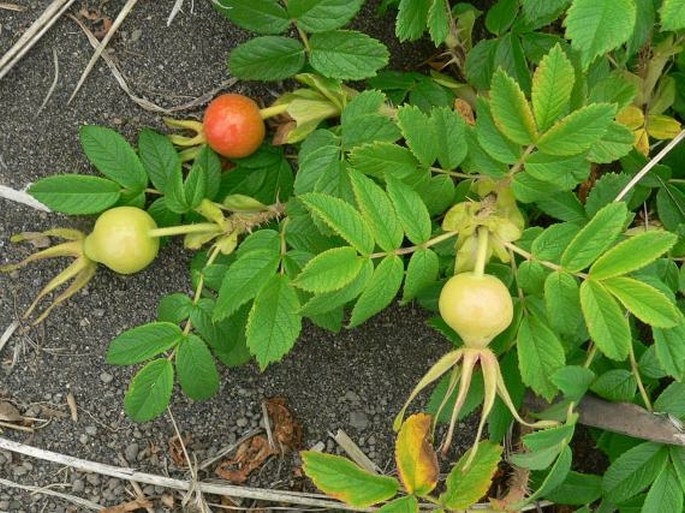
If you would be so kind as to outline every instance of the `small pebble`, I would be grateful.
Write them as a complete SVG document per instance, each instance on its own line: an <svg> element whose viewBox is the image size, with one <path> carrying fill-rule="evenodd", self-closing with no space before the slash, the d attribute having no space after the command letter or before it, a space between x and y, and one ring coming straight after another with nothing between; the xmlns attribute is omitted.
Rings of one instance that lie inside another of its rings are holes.
<svg viewBox="0 0 685 513"><path fill-rule="evenodd" d="M89 435L94 436L97 434L97 428L94 426L90 425L85 428L85 432Z"/></svg>
<svg viewBox="0 0 685 513"><path fill-rule="evenodd" d="M126 447L125 452L125 456L128 462L131 463L137 460L137 458L139 450L139 445L136 443L131 443Z"/></svg>
<svg viewBox="0 0 685 513"><path fill-rule="evenodd" d="M239 427L243 428L247 426L249 422L247 418L243 417L241 417L236 421L236 425Z"/></svg>
<svg viewBox="0 0 685 513"><path fill-rule="evenodd" d="M364 412L360 411L352 411L349 416L349 422L352 427L357 429L361 431L367 429L369 425L369 418Z"/></svg>
<svg viewBox="0 0 685 513"><path fill-rule="evenodd" d="M100 375L100 379L103 383L107 384L112 382L114 378L112 375L106 372L102 372Z"/></svg>
<svg viewBox="0 0 685 513"><path fill-rule="evenodd" d="M77 493L82 493L85 489L85 484L83 480L77 479L72 484L72 492Z"/></svg>
<svg viewBox="0 0 685 513"><path fill-rule="evenodd" d="M79 439L80 443L84 444L84 445L88 443L89 439L89 437L85 434L83 434L79 436Z"/></svg>

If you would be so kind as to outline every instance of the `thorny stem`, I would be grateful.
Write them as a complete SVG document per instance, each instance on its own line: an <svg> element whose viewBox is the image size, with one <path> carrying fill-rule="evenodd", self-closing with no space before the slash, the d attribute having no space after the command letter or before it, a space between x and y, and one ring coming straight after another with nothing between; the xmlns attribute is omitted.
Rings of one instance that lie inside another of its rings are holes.
<svg viewBox="0 0 685 513"><path fill-rule="evenodd" d="M636 380L639 391L643 401L647 410L651 412L653 411L653 407L640 376L638 364L636 360L632 344L631 343L630 348L629 355L631 367L631 371Z"/></svg>
<svg viewBox="0 0 685 513"><path fill-rule="evenodd" d="M435 245L458 235L459 231L449 231L451 232L446 232L427 241L421 244L403 248L388 252L383 252L373 253L368 257L373 259L382 258L391 255L403 255L412 253L420 249L424 249Z"/></svg>
<svg viewBox="0 0 685 513"><path fill-rule="evenodd" d="M285 269L284 265L285 259L284 257L287 251L286 236L287 225L289 220L288 218L285 218L281 226L281 229L279 233L280 243L280 251L281 261L279 271L281 275L285 274Z"/></svg>
<svg viewBox="0 0 685 513"><path fill-rule="evenodd" d="M480 278L484 275L484 271L487 259L489 232L487 228L483 226L480 226L477 231L478 235L478 242L475 265L473 273L475 277Z"/></svg>

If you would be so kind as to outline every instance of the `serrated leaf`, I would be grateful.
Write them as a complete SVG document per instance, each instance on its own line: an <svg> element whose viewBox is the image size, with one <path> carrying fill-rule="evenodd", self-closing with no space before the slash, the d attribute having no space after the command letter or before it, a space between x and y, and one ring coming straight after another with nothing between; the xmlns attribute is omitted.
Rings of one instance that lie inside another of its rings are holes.
<svg viewBox="0 0 685 513"><path fill-rule="evenodd" d="M324 314L340 307L357 298L365 288L373 273L374 268L371 259L363 259L363 264L361 270L355 279L346 286L338 290L315 295L306 302L301 309L301 313L306 316L312 316Z"/></svg>
<svg viewBox="0 0 685 513"><path fill-rule="evenodd" d="M270 278L256 296L248 318L246 330L247 346L255 357L262 371L271 363L278 361L292 348L302 328L302 318L299 312L300 306L297 294L286 275L276 274Z"/></svg>
<svg viewBox="0 0 685 513"><path fill-rule="evenodd" d="M475 129L479 145L493 158L500 162L508 164L514 164L519 161L522 152L521 146L505 137L495 124L487 100L479 96L477 99L477 110L478 114Z"/></svg>
<svg viewBox="0 0 685 513"><path fill-rule="evenodd" d="M405 303L416 297L422 290L436 281L439 273L439 259L437 254L429 248L421 248L413 253L409 261L403 291L402 302Z"/></svg>
<svg viewBox="0 0 685 513"><path fill-rule="evenodd" d="M345 458L313 451L304 451L300 453L303 463L303 469L305 473L314 483L317 487L328 495L356 507L367 507L392 498L400 490L400 484L396 479L367 472Z"/></svg>
<svg viewBox="0 0 685 513"><path fill-rule="evenodd" d="M585 205L585 209L589 217L593 216L602 208L611 202L629 181L630 177L625 174L621 174L607 173L599 178L595 183L588 196ZM624 200L629 201L632 195L632 190Z"/></svg>
<svg viewBox="0 0 685 513"><path fill-rule="evenodd" d="M395 34L401 42L409 40L415 40L420 38L423 34L425 30L430 7L430 3L425 0L399 0L398 12L395 27Z"/></svg>
<svg viewBox="0 0 685 513"><path fill-rule="evenodd" d="M628 322L623 312L615 300L601 284L592 280L585 280L580 286L580 297L582 310L590 336L601 352L610 359L622 361L628 356L632 342Z"/></svg>
<svg viewBox="0 0 685 513"><path fill-rule="evenodd" d="M555 489L547 493L545 497L554 502L560 504L567 504L580 506L592 503L599 499L602 493L601 486L601 476L591 474L587 474L571 471L561 485ZM584 513L581 509L574 513ZM587 513L591 513L588 508Z"/></svg>
<svg viewBox="0 0 685 513"><path fill-rule="evenodd" d="M468 469L464 469L468 453L461 457L446 479L446 490L440 497L440 503L453 510L462 510L468 508L477 502L488 490L501 458L502 452L502 447L485 439L477 445L478 456Z"/></svg>
<svg viewBox="0 0 685 513"><path fill-rule="evenodd" d="M561 223L552 225L536 236L531 246L531 250L536 259L557 262L571 241L580 231L580 226L574 223Z"/></svg>
<svg viewBox="0 0 685 513"><path fill-rule="evenodd" d="M431 109L431 120L436 133L438 150L437 154L437 158L442 168L448 170L456 168L463 160L467 153L467 146L465 138L465 122L461 116L452 109L442 107ZM442 2L442 0L436 0L436 4Z"/></svg>
<svg viewBox="0 0 685 513"><path fill-rule="evenodd" d="M42 203L53 210L70 215L78 215L95 214L103 211L116 203L120 197L120 185L110 180L98 177L73 174L65 174L46 177L31 185L28 190L29 194Z"/></svg>
<svg viewBox="0 0 685 513"><path fill-rule="evenodd" d="M280 258L278 253L271 250L256 250L245 254L230 266L223 279L215 307L214 320L219 321L232 315L239 307L255 297L277 270Z"/></svg>
<svg viewBox="0 0 685 513"><path fill-rule="evenodd" d="M644 323L660 328L671 328L677 325L682 318L682 314L666 295L655 288L634 278L620 276L601 280L604 286L612 294L634 315Z"/></svg>
<svg viewBox="0 0 685 513"><path fill-rule="evenodd" d="M399 290L404 276L404 267L402 259L396 255L388 255L378 264L371 278L356 303L352 311L348 327L354 327L362 323L388 306L394 298Z"/></svg>
<svg viewBox="0 0 685 513"><path fill-rule="evenodd" d="M305 48L299 41L290 38L279 36L262 36L250 40L235 47L231 52L229 60L229 67L232 74L238 78L245 80L262 80L266 81L281 80L293 76L301 70L305 63Z"/></svg>
<svg viewBox="0 0 685 513"><path fill-rule="evenodd" d="M431 219L425 204L417 192L406 184L394 178L387 177L387 191L392 202L401 224L409 240L416 244L420 244L427 241L431 235Z"/></svg>
<svg viewBox="0 0 685 513"><path fill-rule="evenodd" d="M107 127L94 125L85 125L80 128L80 141L84 152L90 161L102 174L126 188L135 193L142 192L148 184L148 178L142 163L129 143L117 132Z"/></svg>
<svg viewBox="0 0 685 513"><path fill-rule="evenodd" d="M533 114L523 92L517 83L503 70L498 69L493 76L490 92L490 103L492 115L496 125L503 134L516 143L527 146L537 139L538 135Z"/></svg>
<svg viewBox="0 0 685 513"><path fill-rule="evenodd" d="M499 47L500 41L496 39L486 39L478 42L467 54L465 65L465 72L468 82L478 90L487 90L490 85L491 79L495 69L495 56Z"/></svg>
<svg viewBox="0 0 685 513"><path fill-rule="evenodd" d="M428 31L432 41L437 46L439 46L445 42L450 30L450 5L444 0L432 0L428 13L427 24Z"/></svg>
<svg viewBox="0 0 685 513"><path fill-rule="evenodd" d="M579 293L579 286L575 278L570 274L558 271L549 274L545 280L544 289L544 296L546 309L551 327L562 333L568 334L572 334L576 333L581 319L581 311Z"/></svg>
<svg viewBox="0 0 685 513"><path fill-rule="evenodd" d="M576 194L570 191L560 191L549 196L541 198L536 201L537 206L545 213L557 219L568 222L584 224L588 219L584 207L580 202Z"/></svg>
<svg viewBox="0 0 685 513"><path fill-rule="evenodd" d="M574 401L579 401L587 391L595 378L594 372L584 367L572 365L560 368L549 378L559 389L567 399Z"/></svg>
<svg viewBox="0 0 685 513"><path fill-rule="evenodd" d="M488 9L485 20L485 25L488 31L495 35L500 35L510 28L518 13L519 0L499 0Z"/></svg>
<svg viewBox="0 0 685 513"><path fill-rule="evenodd" d="M594 393L610 401L618 402L622 401L625 402L629 401L635 396L637 389L637 383L632 373L625 369L612 369L597 377L597 378L592 384L590 388Z"/></svg>
<svg viewBox="0 0 685 513"><path fill-rule="evenodd" d="M628 128L621 124L616 122L610 123L606 132L590 149L587 157L591 162L607 164L615 161L626 155L631 151L634 141L634 135Z"/></svg>
<svg viewBox="0 0 685 513"><path fill-rule="evenodd" d="M338 234L363 255L368 255L373 251L375 244L373 237L361 214L348 203L341 199L323 193L307 193L299 197L309 210L319 218L330 228Z"/></svg>
<svg viewBox="0 0 685 513"><path fill-rule="evenodd" d="M526 20L537 26L548 24L556 18L570 2L570 0L522 0L522 9Z"/></svg>
<svg viewBox="0 0 685 513"><path fill-rule="evenodd" d="M532 503L540 497L544 496L549 492L555 489L563 483L571 469L572 457L572 453L570 448L566 445L562 450L559 456L550 470L547 474L544 479L535 492L522 501L511 506L513 509L517 509L528 503Z"/></svg>
<svg viewBox="0 0 685 513"><path fill-rule="evenodd" d="M402 179L416 172L418 166L418 162L409 149L400 146L395 144L384 142L376 142L361 145L354 147L350 153L349 158L352 167L365 174L372 177L384 180L386 175L392 176L399 179Z"/></svg>
<svg viewBox="0 0 685 513"><path fill-rule="evenodd" d="M565 365L565 356L563 347L558 337L547 325L535 316L531 315L523 318L518 331L517 344L519 359L519 366L523 382L532 388L534 392L550 401L557 394L557 388L550 378L554 372Z"/></svg>
<svg viewBox="0 0 685 513"><path fill-rule="evenodd" d="M400 108L397 113L397 123L406 141L407 145L419 161L423 166L429 166L434 163L438 156L439 150L437 138L430 117L415 106L408 105Z"/></svg>
<svg viewBox="0 0 685 513"><path fill-rule="evenodd" d="M219 377L213 357L203 340L197 336L192 334L184 337L179 346L175 356L176 371L180 385L188 397L194 400L206 400L215 395L219 388Z"/></svg>
<svg viewBox="0 0 685 513"><path fill-rule="evenodd" d="M669 511L678 512L683 511L683 491L680 485L679 480L674 470L670 465L666 465L657 477L651 487L648 493L642 508L643 513L662 511ZM682 24L685 26L685 19Z"/></svg>
<svg viewBox="0 0 685 513"><path fill-rule="evenodd" d="M676 31L685 28L685 5L679 0L664 0L659 11L662 30L669 31Z"/></svg>
<svg viewBox="0 0 685 513"><path fill-rule="evenodd" d="M639 493L655 480L666 464L668 456L668 446L652 442L645 442L626 451L613 462L604 474L602 486L605 497L613 503L622 503Z"/></svg>
<svg viewBox="0 0 685 513"><path fill-rule="evenodd" d="M570 190L588 178L591 170L590 163L585 159L583 155L565 156L549 155L542 152L535 152L527 158L523 168L534 178L553 184L562 190Z"/></svg>
<svg viewBox="0 0 685 513"><path fill-rule="evenodd" d="M309 260L293 284L297 287L315 293L331 292L341 289L353 281L359 274L365 259L359 256L355 248L344 246L330 249Z"/></svg>
<svg viewBox="0 0 685 513"><path fill-rule="evenodd" d="M313 34L310 39L310 64L318 72L327 77L345 80L359 80L376 75L378 70L388 64L389 53L386 47L379 41L359 32L344 30L331 31Z"/></svg>
<svg viewBox="0 0 685 513"><path fill-rule="evenodd" d="M138 142L139 157L150 178L153 185L161 192L166 192L167 183L173 178L180 179L182 170L180 158L169 138L151 129L147 128L141 131L139 135Z"/></svg>
<svg viewBox="0 0 685 513"><path fill-rule="evenodd" d="M144 366L132 379L127 390L124 401L124 408L129 417L137 422L145 422L158 416L165 411L170 400L174 381L174 371L171 362L164 358L153 361Z"/></svg>
<svg viewBox="0 0 685 513"><path fill-rule="evenodd" d="M545 153L552 155L565 156L577 155L589 149L604 136L612 122L617 109L613 104L597 103L580 108L558 121L540 137L537 143L538 148Z"/></svg>
<svg viewBox="0 0 685 513"><path fill-rule="evenodd" d="M221 13L234 23L244 28L258 33L269 34L277 34L285 32L290 25L290 20L286 11L280 4L278 0L251 0L247 2L243 0L218 0L213 3L217 11Z"/></svg>
<svg viewBox="0 0 685 513"><path fill-rule="evenodd" d="M528 173L517 173L512 184L512 189L517 200L523 203L531 203L562 191L558 185L543 181L533 177Z"/></svg>
<svg viewBox="0 0 685 513"><path fill-rule="evenodd" d="M310 33L314 33L337 29L348 23L357 13L365 0L290 0L287 5L289 15L297 21L299 27L306 32Z"/></svg>
<svg viewBox="0 0 685 513"><path fill-rule="evenodd" d="M625 202L614 202L601 209L579 233L573 238L561 257L561 265L570 272L580 271L591 265L604 251L609 248L622 232L626 221L628 211Z"/></svg>
<svg viewBox="0 0 685 513"><path fill-rule="evenodd" d="M387 98L384 93L376 90L368 90L361 93L348 103L341 115L342 139L342 145L345 150L350 150L356 146L361 144L377 142L387 142L392 143L401 137L400 131L393 120L383 112Z"/></svg>
<svg viewBox="0 0 685 513"><path fill-rule="evenodd" d="M417 497L409 495L390 501L377 510L377 513L419 513Z"/></svg>
<svg viewBox="0 0 685 513"><path fill-rule="evenodd" d="M675 234L659 230L645 232L629 238L614 247L597 259L590 269L590 275L596 279L605 279L627 274L640 269L650 264L673 247L679 238Z"/></svg>
<svg viewBox="0 0 685 513"><path fill-rule="evenodd" d="M207 187L207 174L204 168L200 165L197 159L193 164L187 176L183 186L185 202L184 203L188 208L189 210L197 207L206 195Z"/></svg>
<svg viewBox="0 0 685 513"><path fill-rule="evenodd" d="M570 61L558 43L541 61L533 76L532 93L532 105L538 129L544 132L553 125L556 120L567 114L570 106L571 95L575 81L575 71Z"/></svg>
<svg viewBox="0 0 685 513"><path fill-rule="evenodd" d="M670 329L662 329L654 328L653 333L658 361L666 372L677 380L682 382L685 381L685 344L682 343L685 338L685 321L681 320L678 325Z"/></svg>
<svg viewBox="0 0 685 513"><path fill-rule="evenodd" d="M665 412L677 418L681 418L685 417L685 384L677 382L671 382L659 395L654 404L654 411L661 412Z"/></svg>
<svg viewBox="0 0 685 513"><path fill-rule="evenodd" d="M110 343L107 353L107 363L114 365L130 365L142 362L160 354L170 349L180 341L182 333L180 328L175 324L167 322L154 322L133 328L120 334Z"/></svg>
<svg viewBox="0 0 685 513"><path fill-rule="evenodd" d="M386 192L372 180L353 168L349 173L358 208L369 227L377 244L382 250L390 252L400 247L404 238L404 233L396 213Z"/></svg>
<svg viewBox="0 0 685 513"><path fill-rule="evenodd" d="M212 350L216 357L220 359L223 364L229 367L235 367L243 365L251 359L251 355L246 345L245 328L251 304L243 305L240 309L228 318L218 322L212 320L215 301L208 298L202 298L197 304L193 310L190 317L193 328L199 334Z"/></svg>
<svg viewBox="0 0 685 513"><path fill-rule="evenodd" d="M157 311L158 320L162 322L169 322L175 324L179 324L188 318L193 307L193 301L187 294L181 293L175 293L164 296L160 301Z"/></svg>
<svg viewBox="0 0 685 513"><path fill-rule="evenodd" d="M432 491L437 484L439 471L437 456L431 443L432 419L430 415L419 413L411 416L405 420L397 436L395 454L399 475L404 487L408 494L414 494L420 497L426 495Z"/></svg>
<svg viewBox="0 0 685 513"><path fill-rule="evenodd" d="M587 69L597 56L603 55L628 41L635 25L636 17L636 8L633 0L574 0L569 9L564 23L566 27L566 37L570 39L573 48L580 51L583 69ZM617 13L622 13L618 17Z"/></svg>

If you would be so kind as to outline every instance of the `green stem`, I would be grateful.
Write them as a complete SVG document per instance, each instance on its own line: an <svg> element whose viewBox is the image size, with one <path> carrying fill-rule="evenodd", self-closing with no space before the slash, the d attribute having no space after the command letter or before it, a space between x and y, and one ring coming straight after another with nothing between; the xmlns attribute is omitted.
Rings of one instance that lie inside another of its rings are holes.
<svg viewBox="0 0 685 513"><path fill-rule="evenodd" d="M287 102L282 104L274 105L273 106L261 109L260 112L262 119L266 119L286 112L289 106Z"/></svg>
<svg viewBox="0 0 685 513"><path fill-rule="evenodd" d="M451 232L446 232L429 240L424 243L404 248L400 248L394 251L373 253L368 257L372 259L383 258L390 255L398 255L398 256L412 253L420 249L425 249L458 235L459 231L449 231Z"/></svg>
<svg viewBox="0 0 685 513"><path fill-rule="evenodd" d="M646 408L650 411L653 411L653 407L643 383L640 376L638 364L635 358L633 347L631 342L629 355L631 367L631 371L636 380L639 391Z"/></svg>
<svg viewBox="0 0 685 513"><path fill-rule="evenodd" d="M215 232L219 233L221 229L216 223L198 223L197 224L173 226L171 227L158 228L148 231L148 236L153 237L162 237L167 236L182 235L190 233Z"/></svg>
<svg viewBox="0 0 685 513"><path fill-rule="evenodd" d="M530 144L526 149L520 158L516 163L511 169L508 176L512 177L522 168L528 156L532 153L535 148L535 144Z"/></svg>
<svg viewBox="0 0 685 513"><path fill-rule="evenodd" d="M295 23L295 25L297 29L299 35L305 48L306 53L309 54L311 51L311 49L308 36L307 35L299 26L299 24Z"/></svg>
<svg viewBox="0 0 685 513"><path fill-rule="evenodd" d="M543 266L555 271L566 272L563 267L557 264L543 260L537 259L530 253L522 249L510 242L499 239L497 240L506 248L530 261L538 263ZM570 273L582 279L588 279L588 274L577 272L575 273Z"/></svg>
<svg viewBox="0 0 685 513"><path fill-rule="evenodd" d="M430 167L430 171L434 173L443 174L454 177L458 178L467 179L479 179L484 177L484 175L476 174L469 174L446 170L438 167Z"/></svg>
<svg viewBox="0 0 685 513"><path fill-rule="evenodd" d="M476 260L473 273L474 277L479 278L483 277L485 266L487 262L488 245L489 237L489 232L487 228L483 226L480 226L477 231L478 235L478 243L476 256Z"/></svg>
<svg viewBox="0 0 685 513"><path fill-rule="evenodd" d="M220 249L218 246L214 246L211 250L208 259L203 268L200 274L194 295L193 300L193 306L197 305L201 297L204 286L205 278L205 271L208 266L212 265L215 260L220 253ZM190 317L186 322L184 327L183 334L188 335L192 327L192 323Z"/></svg>

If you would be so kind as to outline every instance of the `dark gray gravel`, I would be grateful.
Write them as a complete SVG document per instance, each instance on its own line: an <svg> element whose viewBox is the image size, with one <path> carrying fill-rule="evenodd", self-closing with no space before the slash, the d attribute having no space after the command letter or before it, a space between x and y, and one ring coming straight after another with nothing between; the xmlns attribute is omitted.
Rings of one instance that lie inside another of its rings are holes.
<svg viewBox="0 0 685 513"><path fill-rule="evenodd" d="M0 355L0 399L11 399L25 415L47 419L50 409L67 413L66 396L73 393L79 408L79 420L58 416L32 435L6 430L2 436L77 457L114 464L126 462L145 471L182 477L188 473L172 463L166 446L174 432L168 416L139 426L130 422L123 414L121 401L133 370L107 366L103 359L108 342L122 330L154 319L159 297L173 291L189 291L187 268L190 255L172 244L147 271L125 278L102 269L85 291L54 312L43 325L25 335L14 337ZM193 404L177 393L171 407L183 434L191 436L190 449L200 462L260 423L262 399L283 395L305 430L305 445L327 440L327 432L343 428L381 468L393 470L391 421L414 384L433 361L448 348L447 342L424 325L425 313L412 307L393 307L358 329L333 335L308 326L293 352L281 363L260 374L254 365L224 371L221 391L213 400ZM66 103L93 51L75 23L64 16L0 84L0 184L19 189L36 180L58 172L91 172L78 144L78 126L89 122L115 127L132 140L143 125L161 128L160 116L143 111L121 91L103 62L98 63L72 105ZM226 52L249 36L212 11L207 1L196 1L193 14L189 2L169 28L165 23L173 2L140 1L113 39L110 50L135 93L164 105L178 104L211 90L227 78ZM0 451L0 476L21 484L40 486L57 484L54 490L77 495L107 507L130 499L129 484ZM28 249L8 243L11 234L57 226L90 227L91 219L69 219L0 200L0 265L26 256ZM0 331L9 325L64 262L43 262L17 273L0 276ZM66 512L83 510L58 498L37 495L0 485L0 512ZM7 50L50 1L16 0L28 9L20 14L0 9L0 54ZM280 489L291 486L293 461L271 462L249 484ZM426 59L425 46L393 46L393 67L412 67ZM393 29L390 18L379 20L368 5L360 22L361 28L390 42ZM60 68L58 84L44 111L37 113L53 79L53 50L57 52ZM270 88L257 84L238 84L232 89L271 101ZM103 1L105 12L115 18L124 0ZM166 490L144 487L145 492L158 499ZM457 447L470 443L472 430L467 429ZM157 511L170 511L157 499Z"/></svg>

